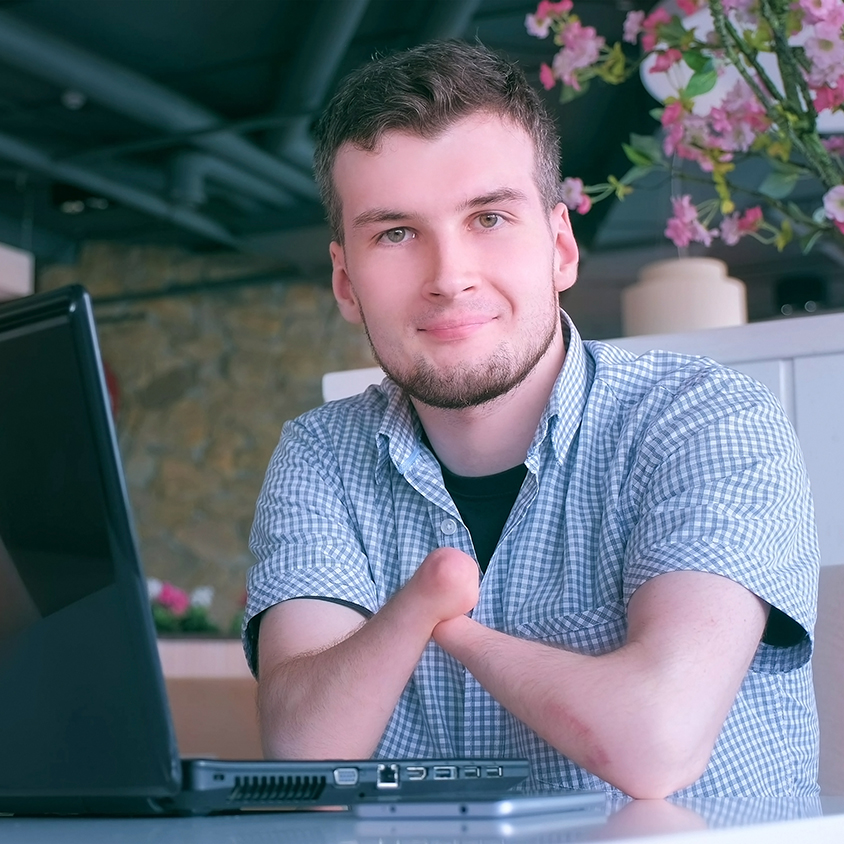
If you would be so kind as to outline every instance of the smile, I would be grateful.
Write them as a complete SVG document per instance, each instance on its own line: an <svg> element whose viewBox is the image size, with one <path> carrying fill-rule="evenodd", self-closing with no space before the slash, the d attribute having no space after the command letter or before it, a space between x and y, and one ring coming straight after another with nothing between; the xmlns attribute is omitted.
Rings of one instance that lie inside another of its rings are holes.
<svg viewBox="0 0 844 844"><path fill-rule="evenodd" d="M465 339L475 334L494 320L490 317L473 317L468 319L441 321L425 326L419 330L429 336L442 341L451 341Z"/></svg>

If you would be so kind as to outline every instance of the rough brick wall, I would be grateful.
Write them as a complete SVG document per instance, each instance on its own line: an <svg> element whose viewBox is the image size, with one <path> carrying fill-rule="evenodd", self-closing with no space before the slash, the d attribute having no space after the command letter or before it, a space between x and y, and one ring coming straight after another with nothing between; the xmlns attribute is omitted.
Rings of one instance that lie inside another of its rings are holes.
<svg viewBox="0 0 844 844"><path fill-rule="evenodd" d="M373 365L368 346L359 328L344 323L336 308L327 276L323 283L297 281L282 271L282 281L169 297L125 301L95 306L103 358L115 376L120 391L117 430L146 573L188 589L207 584L216 588L212 617L225 630L239 609L250 559L247 543L256 499L272 449L276 446L282 423L321 402L321 377L324 372ZM198 256L176 250L92 244L85 247L76 266L49 266L38 276L39 291L71 283L83 283L94 297L130 295L174 285L274 274L269 262L237 255Z"/></svg>

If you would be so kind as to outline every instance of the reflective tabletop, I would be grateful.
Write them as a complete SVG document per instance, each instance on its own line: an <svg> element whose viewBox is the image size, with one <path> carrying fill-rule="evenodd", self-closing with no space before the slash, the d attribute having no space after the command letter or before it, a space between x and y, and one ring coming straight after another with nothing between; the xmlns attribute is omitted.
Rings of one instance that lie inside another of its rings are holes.
<svg viewBox="0 0 844 844"><path fill-rule="evenodd" d="M271 844L512 844L557 844L561 842L634 840L639 843L676 844L688 842L743 842L832 844L844 841L844 797L808 799L719 799L678 802L660 801L634 801L608 806L605 813L586 819L551 813L508 819L364 819L345 811L253 813L235 816L179 818L0 818L0 842L51 842L119 842L123 844Z"/></svg>

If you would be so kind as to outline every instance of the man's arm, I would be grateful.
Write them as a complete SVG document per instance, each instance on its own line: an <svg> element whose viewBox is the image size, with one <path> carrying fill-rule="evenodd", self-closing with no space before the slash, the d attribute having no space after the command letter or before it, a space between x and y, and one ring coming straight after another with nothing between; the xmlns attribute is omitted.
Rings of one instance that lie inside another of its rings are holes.
<svg viewBox="0 0 844 844"><path fill-rule="evenodd" d="M430 553L409 582L366 622L354 609L321 600L295 599L277 605L264 612L259 632L258 697L262 740L265 755L270 758L335 759L369 758L374 752L401 694L438 623L471 611L478 599L478 569L475 561L455 549L443 548Z"/></svg>
<svg viewBox="0 0 844 844"><path fill-rule="evenodd" d="M661 798L694 782L702 774L762 636L769 606L736 582L708 573L681 571L662 574L643 584L633 595L628 606L628 639L619 650L600 656L579 655L540 643L511 637L461 616L439 624L434 631L434 640L465 665L477 680L509 711L571 760L632 796Z"/></svg>

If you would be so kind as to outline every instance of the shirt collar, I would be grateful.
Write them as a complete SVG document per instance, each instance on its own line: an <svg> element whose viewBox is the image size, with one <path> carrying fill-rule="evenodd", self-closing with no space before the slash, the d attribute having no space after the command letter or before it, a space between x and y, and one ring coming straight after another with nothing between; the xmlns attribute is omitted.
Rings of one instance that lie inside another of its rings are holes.
<svg viewBox="0 0 844 844"><path fill-rule="evenodd" d="M594 373L579 333L567 313L560 310L566 347L566 357L538 425L525 462L531 472L538 473L541 449L549 433L557 462L562 463L579 428L589 390Z"/></svg>

